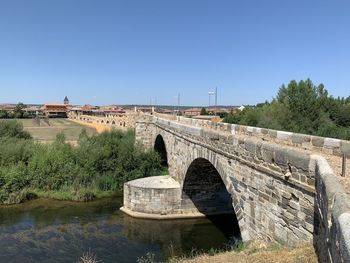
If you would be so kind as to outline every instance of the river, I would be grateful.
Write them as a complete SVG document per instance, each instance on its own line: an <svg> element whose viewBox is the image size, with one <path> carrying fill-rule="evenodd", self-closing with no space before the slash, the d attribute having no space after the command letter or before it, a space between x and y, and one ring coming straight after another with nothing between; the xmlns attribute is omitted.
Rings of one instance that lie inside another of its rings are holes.
<svg viewBox="0 0 350 263"><path fill-rule="evenodd" d="M93 252L101 262L107 263L112 262L136 262L138 257L144 256L148 252L154 253L157 260L162 261L171 256L179 256L190 253L192 249L199 250L208 250L212 248L221 248L231 242L235 232L230 216L215 217L210 219L193 219L160 221L136 219L130 217L119 211L122 201L122 197L113 197L87 203L68 202L45 199L39 199L18 205L0 207L0 262L27 262L78 262L80 256L89 251Z"/></svg>

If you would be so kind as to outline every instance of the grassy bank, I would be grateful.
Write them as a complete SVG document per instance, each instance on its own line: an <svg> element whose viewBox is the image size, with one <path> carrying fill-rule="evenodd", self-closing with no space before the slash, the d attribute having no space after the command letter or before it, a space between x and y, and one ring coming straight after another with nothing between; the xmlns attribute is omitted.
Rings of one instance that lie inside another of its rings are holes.
<svg viewBox="0 0 350 263"><path fill-rule="evenodd" d="M263 263L261 262L276 263L317 263L318 261L312 244L304 244L297 247L284 247L280 245L263 243L257 242L249 245L241 251L238 252L236 251L225 252L216 254L206 254L187 259L176 260L171 263L179 262L184 263L203 263L224 262L247 263Z"/></svg>
<svg viewBox="0 0 350 263"><path fill-rule="evenodd" d="M194 252L190 255L185 257L173 257L166 262L171 263L219 263L223 262L248 263L305 263L303 262L312 263L317 263L318 261L313 247L311 243L300 244L298 247L289 247L274 243L269 243L260 241L256 241L248 244L243 244L231 251L220 251L212 249L205 253L201 252ZM150 253L142 257L138 258L138 263L156 263L154 255Z"/></svg>
<svg viewBox="0 0 350 263"><path fill-rule="evenodd" d="M84 130L80 133L76 147L66 142L64 133L59 133L52 143L43 144L35 142L27 131L23 131L23 124L13 121L0 121L0 203L11 204L23 202L38 197L46 197L64 200L87 201L100 197L105 197L121 191L124 182L134 179L147 176L158 175L162 173L159 155L152 150L146 151L139 145L135 144L135 139L133 131L123 132L114 130L98 134L90 135Z"/></svg>

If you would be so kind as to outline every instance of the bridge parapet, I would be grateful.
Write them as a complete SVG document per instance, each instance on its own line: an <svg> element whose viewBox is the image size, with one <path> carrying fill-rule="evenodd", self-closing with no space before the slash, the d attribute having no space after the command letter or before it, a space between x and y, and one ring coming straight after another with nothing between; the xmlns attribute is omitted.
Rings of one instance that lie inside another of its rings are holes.
<svg viewBox="0 0 350 263"><path fill-rule="evenodd" d="M281 144L298 147L304 149L316 151L339 156L343 154L350 156L350 141L309 135L276 130L263 128L217 122L213 122L208 120L202 120L177 116L177 122L193 126L224 132L228 132L232 134L243 135L255 137Z"/></svg>

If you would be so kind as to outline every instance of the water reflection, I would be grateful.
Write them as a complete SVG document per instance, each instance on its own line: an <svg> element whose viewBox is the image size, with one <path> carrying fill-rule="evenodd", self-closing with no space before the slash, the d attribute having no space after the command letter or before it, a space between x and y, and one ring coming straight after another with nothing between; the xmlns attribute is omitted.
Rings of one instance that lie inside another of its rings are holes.
<svg viewBox="0 0 350 263"><path fill-rule="evenodd" d="M169 256L179 255L190 252L193 248L206 250L212 247L220 247L228 242L228 238L232 235L230 227L224 227L220 229L208 219L202 219L159 221L135 219L125 215L118 210L122 202L122 198L112 198L89 203L77 203L48 200L35 200L25 204L8 207L0 207L0 262L75 262L84 252L91 250L104 262L135 262L137 257L144 255L148 252L156 253L158 260L163 260ZM222 217L215 220L221 220L219 226L225 226L226 219Z"/></svg>

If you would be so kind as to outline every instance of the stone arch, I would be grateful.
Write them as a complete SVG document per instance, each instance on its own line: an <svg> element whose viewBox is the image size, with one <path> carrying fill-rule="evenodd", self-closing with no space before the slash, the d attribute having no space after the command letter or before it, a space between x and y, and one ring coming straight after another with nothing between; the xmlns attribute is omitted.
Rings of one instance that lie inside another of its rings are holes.
<svg viewBox="0 0 350 263"><path fill-rule="evenodd" d="M206 158L199 157L192 160L185 171L185 176L182 183L181 206L184 210L191 210L194 212L199 212L210 218L214 215L230 215L230 224L225 226L231 228L229 232L232 232L232 236L239 237L241 240L244 229L242 229L244 223L240 220L238 212L240 206L238 200L233 196L231 184L224 179L225 177L224 171L218 162L215 162L216 166ZM220 228L223 227L219 221L217 226ZM224 233L227 230L222 229Z"/></svg>
<svg viewBox="0 0 350 263"><path fill-rule="evenodd" d="M113 119L112 124L113 125L115 125L115 121Z"/></svg>
<svg viewBox="0 0 350 263"><path fill-rule="evenodd" d="M154 145L154 150L159 153L161 160L161 162L162 166L167 167L168 167L168 154L167 152L165 143L163 138L162 135L158 134L156 137Z"/></svg>
<svg viewBox="0 0 350 263"><path fill-rule="evenodd" d="M111 123L107 120L106 123L107 124Z"/></svg>
<svg viewBox="0 0 350 263"><path fill-rule="evenodd" d="M104 120L101 120L101 124L105 123L104 122Z"/></svg>

